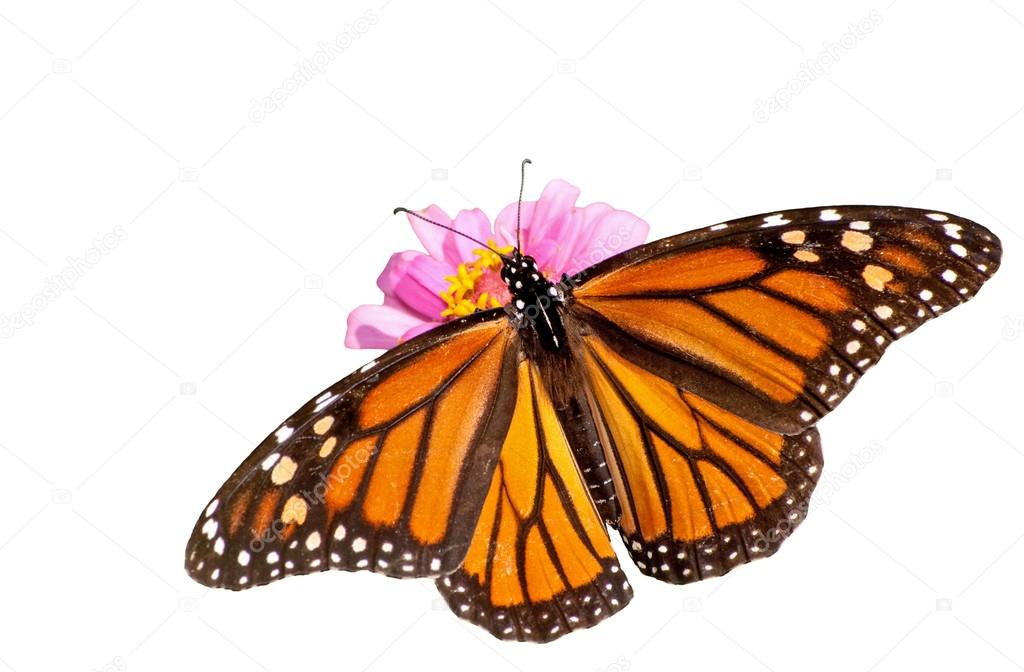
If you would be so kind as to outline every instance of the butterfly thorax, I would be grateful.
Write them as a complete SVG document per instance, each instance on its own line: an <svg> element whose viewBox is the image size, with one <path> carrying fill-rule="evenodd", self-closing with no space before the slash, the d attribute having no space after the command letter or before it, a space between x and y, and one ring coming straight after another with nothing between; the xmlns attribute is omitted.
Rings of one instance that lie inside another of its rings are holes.
<svg viewBox="0 0 1024 672"><path fill-rule="evenodd" d="M546 278L539 269L534 258L521 254L517 248L510 257L504 261L500 274L502 279L507 285L511 298L508 309L522 329L530 328L537 336L540 343L547 351L560 352L565 345L565 331L561 316L556 307L564 301L562 293L557 286Z"/></svg>

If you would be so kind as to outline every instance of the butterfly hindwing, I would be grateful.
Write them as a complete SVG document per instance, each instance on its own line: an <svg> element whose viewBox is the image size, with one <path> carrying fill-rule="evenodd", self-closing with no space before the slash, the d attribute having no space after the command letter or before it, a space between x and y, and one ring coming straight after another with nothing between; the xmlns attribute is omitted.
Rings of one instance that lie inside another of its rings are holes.
<svg viewBox="0 0 1024 672"><path fill-rule="evenodd" d="M515 394L515 366L518 339L500 310L469 317L401 345L308 402L257 447L225 483L198 520L186 550L186 570L203 585L241 589L287 576L326 569L369 570L402 577L439 576L457 569L466 552L510 418Z"/></svg>
<svg viewBox="0 0 1024 672"><path fill-rule="evenodd" d="M692 393L682 389L617 352L595 336L585 336L581 360L599 420L621 514L615 522L634 561L644 573L672 583L685 583L723 574L738 565L772 554L804 517L822 465L819 437L814 427L789 437L759 427Z"/></svg>
<svg viewBox="0 0 1024 672"><path fill-rule="evenodd" d="M554 407L534 363L525 359L519 366L515 411L464 563L457 572L436 581L440 591L456 614L486 628L498 638L548 642L573 630L588 627L619 611L630 601L633 591L618 565L603 522L587 490Z"/></svg>
<svg viewBox="0 0 1024 672"><path fill-rule="evenodd" d="M863 206L838 206L789 211L745 218L640 246L586 270L576 280L571 311L589 323L620 351L643 353L681 387L703 396L756 423L782 433L796 433L816 423L844 398L861 375L876 363L887 346L935 316L971 298L1000 265L1000 242L982 226L954 215L907 208Z"/></svg>

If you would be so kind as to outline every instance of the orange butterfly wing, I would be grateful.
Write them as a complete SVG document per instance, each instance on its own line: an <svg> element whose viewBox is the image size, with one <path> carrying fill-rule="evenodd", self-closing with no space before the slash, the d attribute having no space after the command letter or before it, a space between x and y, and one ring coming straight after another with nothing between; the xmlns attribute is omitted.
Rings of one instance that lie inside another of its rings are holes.
<svg viewBox="0 0 1024 672"><path fill-rule="evenodd" d="M368 570L401 577L440 576L456 569L465 555L511 415L515 392L515 362L519 353L514 331L500 310L476 314L404 344L309 401L255 449L221 488L197 522L186 549L186 570L202 585L241 589L287 576L329 569Z"/></svg>
<svg viewBox="0 0 1024 672"><path fill-rule="evenodd" d="M817 429L811 428L795 436L785 436L757 426L692 393L683 390L629 360L595 336L585 337L583 358L585 373L603 438L609 470L617 494L620 516L615 522L637 566L646 574L677 584L721 575L738 565L771 554L804 518L823 463Z"/></svg>
<svg viewBox="0 0 1024 672"><path fill-rule="evenodd" d="M518 366L517 397L512 421L489 485L487 495L464 563L458 571L437 581L438 588L456 614L487 629L498 638L548 642L576 629L592 626L623 608L630 600L633 592L618 564L603 521L590 496L536 364L524 359Z"/></svg>
<svg viewBox="0 0 1024 672"><path fill-rule="evenodd" d="M968 300L998 268L1001 252L999 241L982 226L954 215L907 208L859 206L795 210L742 219L641 246L586 270L577 281L570 311L593 326L614 348L643 358L651 370L663 371L668 379L762 426L783 433L794 433L811 426L838 404L891 343L937 315Z"/></svg>
<svg viewBox="0 0 1024 672"><path fill-rule="evenodd" d="M615 498L617 517L609 518L620 530L638 567L646 573L670 582L686 582L722 574L738 564L773 553L805 515L822 463L819 437L813 425L845 398L861 375L877 362L887 346L933 317L971 298L1000 265L1001 243L982 226L954 215L906 208L839 206L783 212L741 219L644 245L588 269L576 280L569 311L577 338L575 350L607 463L588 483L597 497Z"/></svg>

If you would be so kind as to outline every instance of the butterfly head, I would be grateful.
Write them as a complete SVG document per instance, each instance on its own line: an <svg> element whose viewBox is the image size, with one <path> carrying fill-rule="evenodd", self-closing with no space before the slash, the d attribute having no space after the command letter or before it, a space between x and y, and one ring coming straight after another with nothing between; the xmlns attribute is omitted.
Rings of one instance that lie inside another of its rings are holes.
<svg viewBox="0 0 1024 672"><path fill-rule="evenodd" d="M507 286L513 298L523 298L547 293L547 288L552 285L544 276L540 270L535 259L531 256L522 254L518 249L514 249L511 255L504 257L500 276Z"/></svg>

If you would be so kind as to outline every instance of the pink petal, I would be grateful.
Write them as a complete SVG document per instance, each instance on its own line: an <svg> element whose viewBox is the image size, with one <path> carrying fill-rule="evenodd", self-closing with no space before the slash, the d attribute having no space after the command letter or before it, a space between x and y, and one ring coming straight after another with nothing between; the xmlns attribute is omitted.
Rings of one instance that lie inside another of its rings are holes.
<svg viewBox="0 0 1024 672"><path fill-rule="evenodd" d="M444 229L424 221L407 213L407 217L414 232L429 254L439 261L445 261L445 243L450 233ZM431 205L426 208L418 211L422 216L447 226L452 226L452 220L441 208L435 205ZM457 260L447 259L457 264Z"/></svg>
<svg viewBox="0 0 1024 672"><path fill-rule="evenodd" d="M492 236L490 219L480 209L459 211L452 225L454 229L476 239L485 245ZM486 247L464 237L447 231L448 237L444 247L447 259L457 259L461 262L469 262L476 258L472 251Z"/></svg>
<svg viewBox="0 0 1024 672"><path fill-rule="evenodd" d="M523 202L521 221L521 238L524 251L530 250L532 245L538 244L544 240L557 240L573 215L575 202L579 195L579 189L562 180L552 180L545 187L538 202ZM515 241L516 223L516 203L512 203L501 211L496 220L496 228L506 241Z"/></svg>
<svg viewBox="0 0 1024 672"><path fill-rule="evenodd" d="M558 251L551 263L551 269L559 275L564 272L568 272L577 265L572 261L580 256L580 251L586 249L591 243L595 236L595 226L604 216L613 211L612 207L603 203L595 203L576 209L571 221L563 227L558 242Z"/></svg>
<svg viewBox="0 0 1024 672"><path fill-rule="evenodd" d="M388 349L394 347L402 336L411 329L422 324L422 320L405 309L392 305L360 305L347 316L347 330L344 344L350 348L377 348Z"/></svg>
<svg viewBox="0 0 1024 672"><path fill-rule="evenodd" d="M429 320L438 319L447 304L439 295L442 290L447 288L448 284L444 279L445 274L451 274L440 263L429 257L421 257L414 260L410 266L408 278L395 288L395 296L407 306L423 318Z"/></svg>
<svg viewBox="0 0 1024 672"><path fill-rule="evenodd" d="M558 251L557 241L549 238L545 239L534 235L528 230L528 224L533 222L533 214L536 202L523 202L522 207L522 229L519 243L521 246L520 250L523 254L531 256L537 261L538 267L544 270L550 270L552 259ZM510 245L517 246L516 229L516 210L517 204L513 203L502 210L496 221L497 241L502 246Z"/></svg>
<svg viewBox="0 0 1024 672"><path fill-rule="evenodd" d="M400 338L400 342L406 342L444 323L440 322L425 322L407 330Z"/></svg>
<svg viewBox="0 0 1024 672"><path fill-rule="evenodd" d="M516 227L517 203L511 203L501 210L495 220L495 229L497 242L502 246L511 245L516 245ZM524 225L531 220L535 205L535 202L523 202L522 207L521 220Z"/></svg>
<svg viewBox="0 0 1024 672"><path fill-rule="evenodd" d="M420 255L409 264L408 270L409 278L421 285L435 296L447 288L449 283L444 277L456 274L456 268L444 264L424 255Z"/></svg>
<svg viewBox="0 0 1024 672"><path fill-rule="evenodd" d="M566 260L565 272L571 275L608 258L634 247L644 242L649 231L649 225L642 219L631 213L620 210L612 210L598 217L587 228L588 230L574 250L571 258Z"/></svg>
<svg viewBox="0 0 1024 672"><path fill-rule="evenodd" d="M560 250L558 241L550 239L543 239L545 240L531 241L528 246L524 243L524 253L534 258L537 263L538 268L548 276L556 275L560 278L560 274L554 264L554 261Z"/></svg>
<svg viewBox="0 0 1024 672"><path fill-rule="evenodd" d="M448 284L443 277L454 274L454 269L449 268L431 257L418 252L402 252L392 255L377 283L386 296L398 299L404 306L425 319L432 320L438 317L447 304L438 296L442 290L446 289Z"/></svg>
<svg viewBox="0 0 1024 672"><path fill-rule="evenodd" d="M558 241L566 233L565 229L570 223L576 210L575 203L581 191L576 187L562 180L552 180L545 187L532 214L529 228L530 240L537 241L545 239Z"/></svg>
<svg viewBox="0 0 1024 672"><path fill-rule="evenodd" d="M409 271L409 267L414 259L418 257L426 257L422 252L414 251L404 251L392 254L379 277L378 276L377 285L385 295L393 295L397 285L405 279Z"/></svg>

